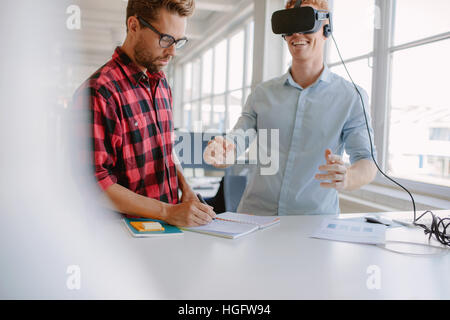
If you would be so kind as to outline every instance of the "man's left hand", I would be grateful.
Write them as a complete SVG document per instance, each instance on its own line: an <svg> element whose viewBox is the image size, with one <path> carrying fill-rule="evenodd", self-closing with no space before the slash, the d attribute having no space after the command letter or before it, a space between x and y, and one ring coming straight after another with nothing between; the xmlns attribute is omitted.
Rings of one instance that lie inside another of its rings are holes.
<svg viewBox="0 0 450 320"><path fill-rule="evenodd" d="M325 173L316 174L315 178L321 181L326 180L330 182L321 182L320 186L324 188L333 188L339 191L345 190L348 183L347 168L344 163L344 162L340 156L333 154L331 150L327 149L325 152L326 165L323 165L318 168L320 171L324 171Z"/></svg>

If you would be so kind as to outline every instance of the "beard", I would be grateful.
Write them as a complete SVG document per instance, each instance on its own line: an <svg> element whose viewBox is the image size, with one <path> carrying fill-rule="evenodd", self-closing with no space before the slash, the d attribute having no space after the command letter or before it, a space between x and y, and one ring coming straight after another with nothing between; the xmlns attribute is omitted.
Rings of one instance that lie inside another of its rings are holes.
<svg viewBox="0 0 450 320"><path fill-rule="evenodd" d="M150 50L148 50L142 37L140 37L137 43L134 48L134 55L136 62L140 65L144 67L151 73L155 73L161 71L163 68L163 66L157 64L158 60L165 60L170 58L170 56L156 56L152 54Z"/></svg>

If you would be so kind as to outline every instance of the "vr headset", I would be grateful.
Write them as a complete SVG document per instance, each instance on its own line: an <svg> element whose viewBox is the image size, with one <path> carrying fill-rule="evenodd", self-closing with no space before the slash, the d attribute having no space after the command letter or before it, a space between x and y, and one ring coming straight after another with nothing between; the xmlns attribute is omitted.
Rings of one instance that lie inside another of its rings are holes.
<svg viewBox="0 0 450 320"><path fill-rule="evenodd" d="M273 13L272 18L272 29L275 34L280 34L284 37L297 33L307 34L316 32L320 29L323 20L329 19L330 23L324 26L324 36L328 37L332 34L331 13L323 10L317 10L309 6L301 7L302 0L297 0L294 8L290 9L280 10Z"/></svg>

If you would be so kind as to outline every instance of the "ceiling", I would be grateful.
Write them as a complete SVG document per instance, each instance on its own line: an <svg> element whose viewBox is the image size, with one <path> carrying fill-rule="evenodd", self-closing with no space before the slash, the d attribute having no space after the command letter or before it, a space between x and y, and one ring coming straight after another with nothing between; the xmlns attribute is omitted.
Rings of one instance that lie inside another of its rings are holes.
<svg viewBox="0 0 450 320"><path fill-rule="evenodd" d="M110 58L115 47L122 44L126 36L125 21L126 14L127 0L77 0L72 3L79 6L81 10L81 29L69 32L62 45L65 52L70 52L68 59L86 66L99 67ZM188 18L187 37L190 39L185 50L189 50L189 47L194 47L204 38L206 30L217 21L224 16L231 13L242 0L196 0L196 9L194 15Z"/></svg>

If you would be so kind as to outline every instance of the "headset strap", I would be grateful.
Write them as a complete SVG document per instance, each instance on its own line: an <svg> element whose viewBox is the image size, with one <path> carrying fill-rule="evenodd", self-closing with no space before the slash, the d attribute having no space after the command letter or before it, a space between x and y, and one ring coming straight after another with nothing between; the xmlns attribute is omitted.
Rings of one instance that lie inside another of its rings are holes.
<svg viewBox="0 0 450 320"><path fill-rule="evenodd" d="M330 17L330 13L327 11L321 10L317 10L317 20L325 20L329 18Z"/></svg>

